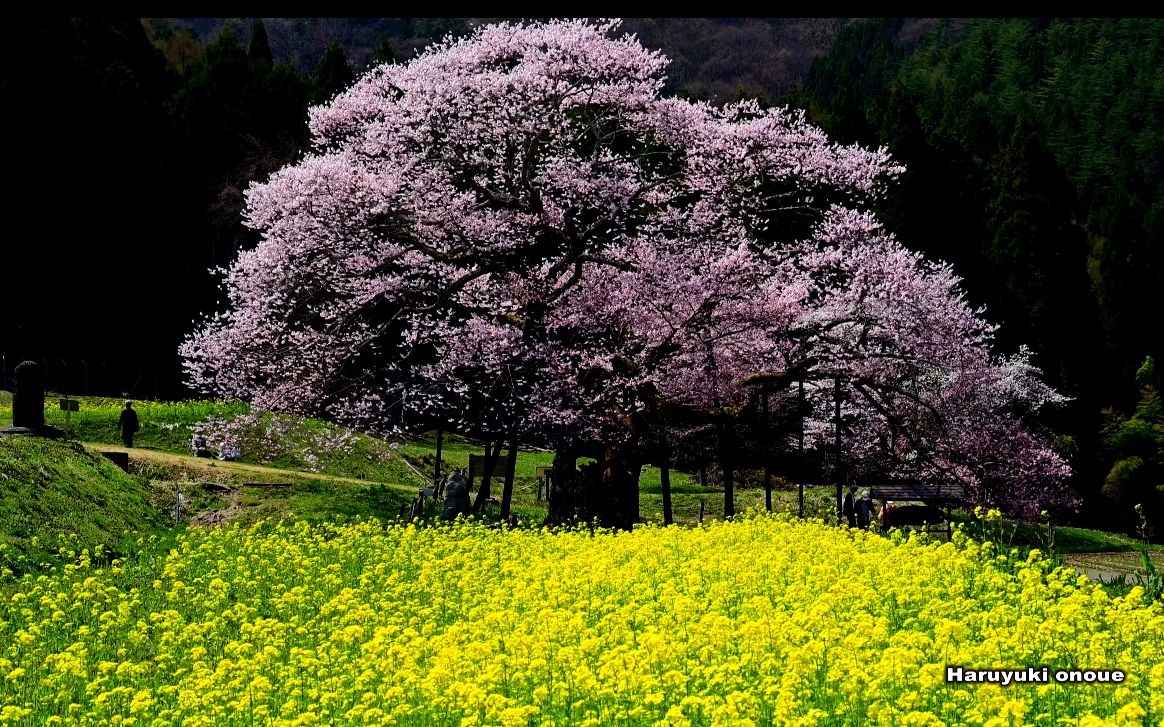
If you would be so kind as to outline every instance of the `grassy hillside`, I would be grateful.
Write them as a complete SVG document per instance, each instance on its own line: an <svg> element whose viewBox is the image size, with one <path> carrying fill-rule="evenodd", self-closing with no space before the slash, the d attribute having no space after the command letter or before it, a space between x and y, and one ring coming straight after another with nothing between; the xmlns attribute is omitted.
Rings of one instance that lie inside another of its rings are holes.
<svg viewBox="0 0 1164 727"><path fill-rule="evenodd" d="M419 489L430 484L436 452L433 432L406 443L392 443L321 421L278 415L252 413L244 403L207 401L135 402L143 426L131 455L133 478L112 470L121 485L105 484L121 493L142 492L163 522L170 522L177 487L183 492L185 522L199 525L291 518L318 521L359 517L392 520ZM68 429L93 449L120 449L116 426L122 400L83 396ZM723 489L703 486L689 473L672 471L674 521L691 525L703 520L723 519ZM537 496L536 469L552 465L552 452L525 451L517 460L513 508L522 521L537 524L546 517L547 504ZM237 436L244 458L240 463L190 458L189 440L195 426L210 419ZM1078 528L1058 528L1055 547L1060 553L1134 550L1135 542L1123 536ZM662 523L662 502L659 469L644 466L641 477L640 510L644 521ZM1043 526L1014 523L1004 532L980 535L1018 547L1045 547L1048 535ZM442 450L443 472L468 465L469 453L482 453L483 445L448 436ZM815 487L805 493L805 514L830 521L834 505L832 487ZM796 489L778 479L773 509L788 514L797 513ZM763 490L755 486L736 489L736 511L763 507ZM55 396L46 401L46 420L58 426L66 425ZM11 395L0 391L0 427L11 418ZM47 553L57 546L40 538L37 552ZM501 472L494 478L493 495L501 497ZM68 475L44 471L42 478ZM99 502L94 511L110 516ZM488 514L495 518L498 509L493 505ZM970 525L968 514L957 517ZM66 503L73 502L70 495L60 498ZM14 497L29 499L29 492Z"/></svg>
<svg viewBox="0 0 1164 727"><path fill-rule="evenodd" d="M135 400L133 404L139 415L140 429L134 440L135 448L180 454L191 454L190 442L195 430L200 424L213 442L217 432L220 437L228 434L238 442L243 462L379 482L415 484L416 474L403 461L396 449L386 441L318 420L266 413L252 413L247 403L236 401L192 400L175 402ZM81 441L120 445L118 422L124 403L122 399L98 397L75 397L80 409L66 417L56 395L48 395L45 404L45 421L64 430ZM0 391L0 428L11 423L11 395Z"/></svg>
<svg viewBox="0 0 1164 727"><path fill-rule="evenodd" d="M151 502L146 481L123 472L103 457L85 451L79 444L28 437L0 437L0 572L6 569L16 574L39 569L56 561L61 547L78 552L100 546L107 551L124 554L127 543L165 523L165 514Z"/></svg>
<svg viewBox="0 0 1164 727"><path fill-rule="evenodd" d="M176 493L180 487L183 499L182 522L197 525L290 518L318 521L354 517L394 518L425 481L388 442L322 422L265 414L252 416L244 403L203 401L169 402L134 401L142 423L127 475L98 454L98 449L122 450L116 427L123 400L84 396L67 424L70 434L89 444L89 452L76 441L61 442L25 437L0 437L0 573L6 568L16 574L41 570L60 561L57 553L102 547L105 551L124 554L144 535L172 526ZM195 425L210 419L222 422L244 421L230 431L239 436L244 461L239 463L190 458L189 441ZM63 428L67 425L54 396L46 399L46 421ZM0 391L0 428L11 422L11 393Z"/></svg>
<svg viewBox="0 0 1164 727"><path fill-rule="evenodd" d="M138 412L141 428L135 438L135 445L167 451L188 451L193 425L212 417L233 417L250 412L249 406L243 402L233 401L229 402L202 400L160 402L134 399L134 408ZM82 441L115 443L120 441L118 422L125 401L119 398L97 397L71 397L79 402L79 410L68 414L60 410L59 396L50 392L45 399L45 423L61 428ZM12 393L0 391L0 427L10 425L12 416Z"/></svg>
<svg viewBox="0 0 1164 727"><path fill-rule="evenodd" d="M227 428L239 438L243 464L266 465L286 471L273 479L295 483L292 489L266 491L241 498L251 505L232 510L232 517L247 523L259 518L293 516L317 520L331 513L381 517L393 517L403 500L401 492L372 491L373 483L406 486L414 491L429 484L435 460L435 440L432 433L399 445L318 420L251 412L245 403L213 401L158 402L135 400L142 428L135 440L135 451L189 455L189 441L197 424L210 420L224 422L208 428ZM67 430L81 441L119 446L117 423L123 400L98 397L77 397L81 407L66 420L55 395L47 397L45 409L46 422ZM688 473L672 471L674 511L677 523L697 523L702 501L707 519L722 518L723 498L722 489L702 487ZM262 476L224 469L207 470L204 462L179 466L142 457L135 460L135 466L151 473L152 479L171 489L174 481L209 481L235 486L245 481L264 481ZM515 472L514 512L528 521L539 522L546 516L546 505L537 498L536 468L552 465L553 453L542 451L522 451ZM640 482L643 519L662 522L662 501L659 469L644 466ZM469 453L483 453L482 445L449 436L442 448L443 472L467 466ZM741 489L737 494L737 509L761 505L764 496L757 490ZM363 489L350 483L295 478L293 472L316 473L338 479L349 478L370 483ZM794 494L786 492L777 497L780 511L794 512ZM11 420L11 400L0 398L0 427ZM501 497L500 470L492 486L495 496ZM172 476L152 469L165 470L189 470Z"/></svg>
<svg viewBox="0 0 1164 727"><path fill-rule="evenodd" d="M200 527L230 522L249 525L261 520L299 519L310 521L340 520L359 517L391 520L398 516L402 505L410 501L425 483L416 478L404 482L370 481L235 462L224 462L145 450L130 451L131 471L149 482L152 498L166 513L172 513L177 492L180 487L183 499L183 521ZM98 445L103 449L123 449Z"/></svg>

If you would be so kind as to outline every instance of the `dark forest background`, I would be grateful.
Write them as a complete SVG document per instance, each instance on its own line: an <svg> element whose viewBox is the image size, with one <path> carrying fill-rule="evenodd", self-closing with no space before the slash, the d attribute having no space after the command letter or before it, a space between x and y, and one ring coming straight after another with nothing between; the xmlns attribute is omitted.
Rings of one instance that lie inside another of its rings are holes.
<svg viewBox="0 0 1164 727"><path fill-rule="evenodd" d="M631 19L625 27L672 58L670 91L717 102L745 96L804 108L835 140L887 147L909 168L882 204L881 216L908 246L952 263L964 280L968 298L1002 326L997 340L1003 352L1027 343L1051 382L1075 400L1050 418L1092 515L1125 510L1135 501L1157 496L1164 481L1164 418L1153 364L1164 351L1164 21L1149 19L775 19L771 20ZM374 62L406 60L437 37L468 32L483 20L404 18L306 19L41 19L0 28L0 95L10 174L4 203L9 229L1 266L6 296L0 312L0 388L7 387L13 365L26 357L44 360L54 389L76 392L178 397L186 394L175 350L200 315L221 307L217 279L211 273L257 241L240 223L244 189L304 153L307 107L326 101Z"/></svg>

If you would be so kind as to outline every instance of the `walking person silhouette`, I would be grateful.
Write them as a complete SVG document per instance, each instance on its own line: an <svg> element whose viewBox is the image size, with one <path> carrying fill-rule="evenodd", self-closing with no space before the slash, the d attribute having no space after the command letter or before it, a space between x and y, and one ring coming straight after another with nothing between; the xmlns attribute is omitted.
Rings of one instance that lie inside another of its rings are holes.
<svg viewBox="0 0 1164 727"><path fill-rule="evenodd" d="M133 408L132 401L126 399L125 407L122 411L119 420L119 428L124 446L128 448L132 448L134 435L139 431L140 426L138 416L136 412Z"/></svg>

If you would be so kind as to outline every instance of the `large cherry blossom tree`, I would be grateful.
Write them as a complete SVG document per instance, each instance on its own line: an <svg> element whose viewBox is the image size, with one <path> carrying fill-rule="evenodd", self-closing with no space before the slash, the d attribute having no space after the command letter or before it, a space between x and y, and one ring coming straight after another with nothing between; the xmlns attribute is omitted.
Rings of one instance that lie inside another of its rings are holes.
<svg viewBox="0 0 1164 727"><path fill-rule="evenodd" d="M615 22L499 24L435 45L410 63L380 66L311 115L312 152L248 191L246 223L262 233L260 245L239 257L224 277L230 306L209 320L182 346L190 379L198 388L251 400L258 407L316 415L380 430L435 426L514 441L535 436L574 453L591 452L603 462L597 513L609 524L628 526L637 519L637 472L658 427L674 416L727 418L747 402L752 385L779 393L797 380L818 400L829 382L845 380L853 457L921 476L959 478L984 500L999 491L1026 503L1029 492L1053 492L1067 472L1030 419L1041 405L1058 401L1026 359L992 359L990 325L963 301L953 272L902 248L866 210L899 169L885 151L835 145L798 112L743 102L720 107L661 96L667 59L617 32ZM823 447L824 401L808 427L811 444Z"/></svg>

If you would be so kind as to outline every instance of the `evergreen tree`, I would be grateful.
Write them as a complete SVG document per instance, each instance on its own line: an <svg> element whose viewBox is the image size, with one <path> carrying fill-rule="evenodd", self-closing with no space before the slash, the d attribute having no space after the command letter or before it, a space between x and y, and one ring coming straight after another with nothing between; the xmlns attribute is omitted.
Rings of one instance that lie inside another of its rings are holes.
<svg viewBox="0 0 1164 727"><path fill-rule="evenodd" d="M397 60L392 48L390 40L386 35L381 34L378 39L372 58L372 65L377 65L389 63L393 63Z"/></svg>
<svg viewBox="0 0 1164 727"><path fill-rule="evenodd" d="M315 70L312 83L311 104L320 104L329 100L335 95L352 84L355 79L355 74L348 61L342 45L338 41L334 41L326 50Z"/></svg>
<svg viewBox="0 0 1164 727"><path fill-rule="evenodd" d="M176 100L176 108L187 136L186 145L193 157L193 163L205 167L219 168L238 154L247 125L247 110L243 107L251 87L251 68L245 49L239 36L233 28L226 26L207 47L205 59L193 66Z"/></svg>
<svg viewBox="0 0 1164 727"><path fill-rule="evenodd" d="M1074 189L1034 129L1018 129L1010 143L1000 150L986 169L994 189L985 209L984 226L988 236L983 251L989 275L997 287L995 295L1007 324L1011 348L1026 340L1035 341L1041 364L1060 385L1077 384L1100 375L1097 350L1077 345L1080 339L1099 340L1103 335L1094 298L1078 294L1088 288L1086 234L1073 219Z"/></svg>
<svg viewBox="0 0 1164 727"><path fill-rule="evenodd" d="M297 156L306 140L306 129L302 119L307 103L308 87L296 71L286 62L273 66L262 59L270 54L256 23L249 50L245 50L236 31L227 26L208 47L205 60L194 66L176 100L175 110L185 134L186 167L192 171L198 188L193 196L201 202L199 255L192 256L201 271L230 262L240 250L256 241L241 224L244 188L252 181L262 179Z"/></svg>
<svg viewBox="0 0 1164 727"><path fill-rule="evenodd" d="M1104 480L1103 494L1111 500L1130 522L1132 509L1136 504L1143 505L1149 523L1159 532L1164 526L1164 463L1164 404L1161 400L1153 357L1148 357L1137 372L1136 381L1140 388L1140 399L1131 417L1109 409L1105 413L1104 444L1112 462L1111 468Z"/></svg>
<svg viewBox="0 0 1164 727"><path fill-rule="evenodd" d="M269 43L268 35L263 21L260 17L253 23L247 53L249 60L256 65L269 67L274 63Z"/></svg>

